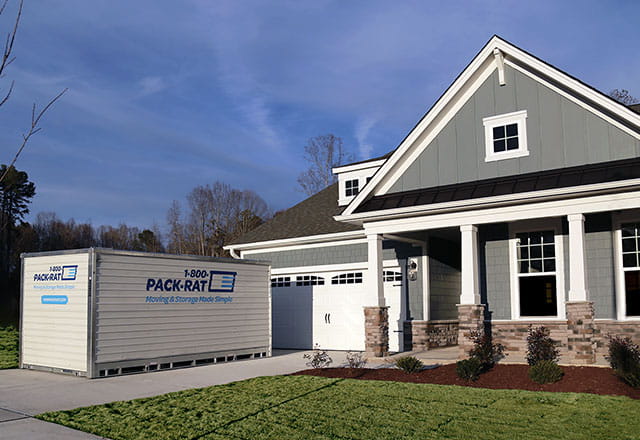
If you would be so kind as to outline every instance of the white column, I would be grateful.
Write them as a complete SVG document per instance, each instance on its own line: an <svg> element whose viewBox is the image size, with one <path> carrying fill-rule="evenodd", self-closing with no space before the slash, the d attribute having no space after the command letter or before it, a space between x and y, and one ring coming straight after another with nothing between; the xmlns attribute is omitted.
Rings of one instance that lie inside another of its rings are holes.
<svg viewBox="0 0 640 440"><path fill-rule="evenodd" d="M567 216L569 227L569 270L570 274L569 297L569 301L587 301L588 295L587 286L586 263L585 245L584 224L585 219L583 214L571 214ZM561 259L561 256L556 257Z"/></svg>
<svg viewBox="0 0 640 440"><path fill-rule="evenodd" d="M478 248L477 227L473 225L463 225L460 227L461 233L461 289L460 304L480 304L479 281Z"/></svg>
<svg viewBox="0 0 640 440"><path fill-rule="evenodd" d="M384 292L384 288L382 280L383 276L382 243L382 235L378 234L367 235L368 253L367 290L367 297L365 306L385 306Z"/></svg>

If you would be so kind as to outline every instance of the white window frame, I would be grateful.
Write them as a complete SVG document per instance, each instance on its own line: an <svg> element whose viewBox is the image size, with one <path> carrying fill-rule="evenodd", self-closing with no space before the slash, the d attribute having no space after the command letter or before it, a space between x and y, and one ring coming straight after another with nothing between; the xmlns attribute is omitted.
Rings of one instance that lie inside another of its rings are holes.
<svg viewBox="0 0 640 440"><path fill-rule="evenodd" d="M633 211L627 211L620 213L614 213L612 217L613 231L614 267L615 289L615 297L617 320L622 321L640 321L640 316L626 316L626 292L624 275L625 269L623 265L622 252L622 239L621 224L640 222L640 211L635 210Z"/></svg>
<svg viewBox="0 0 640 440"><path fill-rule="evenodd" d="M345 198L350 197L352 198L356 196L360 191L360 179L356 178L352 179L349 179L345 181L345 195L344 193ZM350 191L354 194L347 194L348 191ZM351 187L348 187L350 183Z"/></svg>
<svg viewBox="0 0 640 440"><path fill-rule="evenodd" d="M526 127L527 111L523 110L515 112L483 118L483 123L485 131L485 143L486 151L485 162L497 161L500 160L528 156L529 154L527 140L527 132ZM495 152L494 147L493 128L501 126L511 125L512 124L517 124L518 134L518 149L514 150L506 150L502 152Z"/></svg>
<svg viewBox="0 0 640 440"><path fill-rule="evenodd" d="M565 260L561 220L559 219L538 219L513 223L509 224L509 258L510 280L511 306L511 320L534 321L541 321L566 320L565 304L566 300L564 258ZM540 231L551 230L554 234L556 277L556 296L557 314L546 316L520 316L519 268L517 253L517 241L516 234L521 233L539 232Z"/></svg>

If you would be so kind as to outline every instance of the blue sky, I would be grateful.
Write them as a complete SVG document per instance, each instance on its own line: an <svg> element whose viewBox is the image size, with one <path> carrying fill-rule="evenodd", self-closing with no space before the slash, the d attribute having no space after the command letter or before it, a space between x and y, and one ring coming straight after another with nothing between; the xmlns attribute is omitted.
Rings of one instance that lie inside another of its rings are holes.
<svg viewBox="0 0 640 440"><path fill-rule="evenodd" d="M639 1L533 1L270 1L138 0L134 2L90 0L27 0L15 48L16 59L0 82L4 88L14 79L17 87L10 101L0 109L0 163L9 162L29 121L31 103L43 103L67 86L70 90L42 121L43 131L33 138L16 165L29 173L37 188L29 219L41 211L55 211L63 220L90 221L95 225L125 223L136 226L164 225L166 212L173 198L182 201L193 187L220 180L240 189L253 189L275 210L287 208L305 197L297 190L296 177L304 169L303 148L308 138L329 132L341 137L358 160L386 153L395 147L494 33L603 91L624 87L640 97L640 37L638 33ZM0 23L0 30L7 31L18 0L12 0Z"/></svg>

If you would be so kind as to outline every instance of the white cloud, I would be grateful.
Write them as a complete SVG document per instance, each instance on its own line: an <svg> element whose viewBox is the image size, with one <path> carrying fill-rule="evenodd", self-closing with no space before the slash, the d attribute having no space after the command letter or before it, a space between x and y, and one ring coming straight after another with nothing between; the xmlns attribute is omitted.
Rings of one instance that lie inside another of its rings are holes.
<svg viewBox="0 0 640 440"><path fill-rule="evenodd" d="M141 96L144 96L157 93L167 88L168 84L166 82L162 77L156 76L148 76L143 78L139 81L140 93Z"/></svg>
<svg viewBox="0 0 640 440"><path fill-rule="evenodd" d="M366 140L371 130L379 119L372 116L360 118L357 122L355 128L355 137L358 143L358 149L359 155L361 160L365 160L370 158L373 150L373 145Z"/></svg>

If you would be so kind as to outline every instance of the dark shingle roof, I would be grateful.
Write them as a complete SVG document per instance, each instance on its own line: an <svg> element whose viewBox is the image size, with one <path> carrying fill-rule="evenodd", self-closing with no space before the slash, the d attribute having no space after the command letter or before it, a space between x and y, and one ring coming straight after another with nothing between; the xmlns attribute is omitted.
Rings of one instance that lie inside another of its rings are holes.
<svg viewBox="0 0 640 440"><path fill-rule="evenodd" d="M638 113L640 113L640 103L636 103L638 104L633 104L628 106L630 109Z"/></svg>
<svg viewBox="0 0 640 440"><path fill-rule="evenodd" d="M360 230L360 227L335 221L332 217L341 213L344 207L338 206L338 183L330 186L287 210L278 214L272 219L237 239L230 244L241 244L316 235Z"/></svg>
<svg viewBox="0 0 640 440"><path fill-rule="evenodd" d="M640 178L640 158L633 158L594 164L570 167L565 168L476 181L388 194L371 198L358 207L355 212L357 213L431 204L521 193L526 192L617 181L629 179Z"/></svg>

